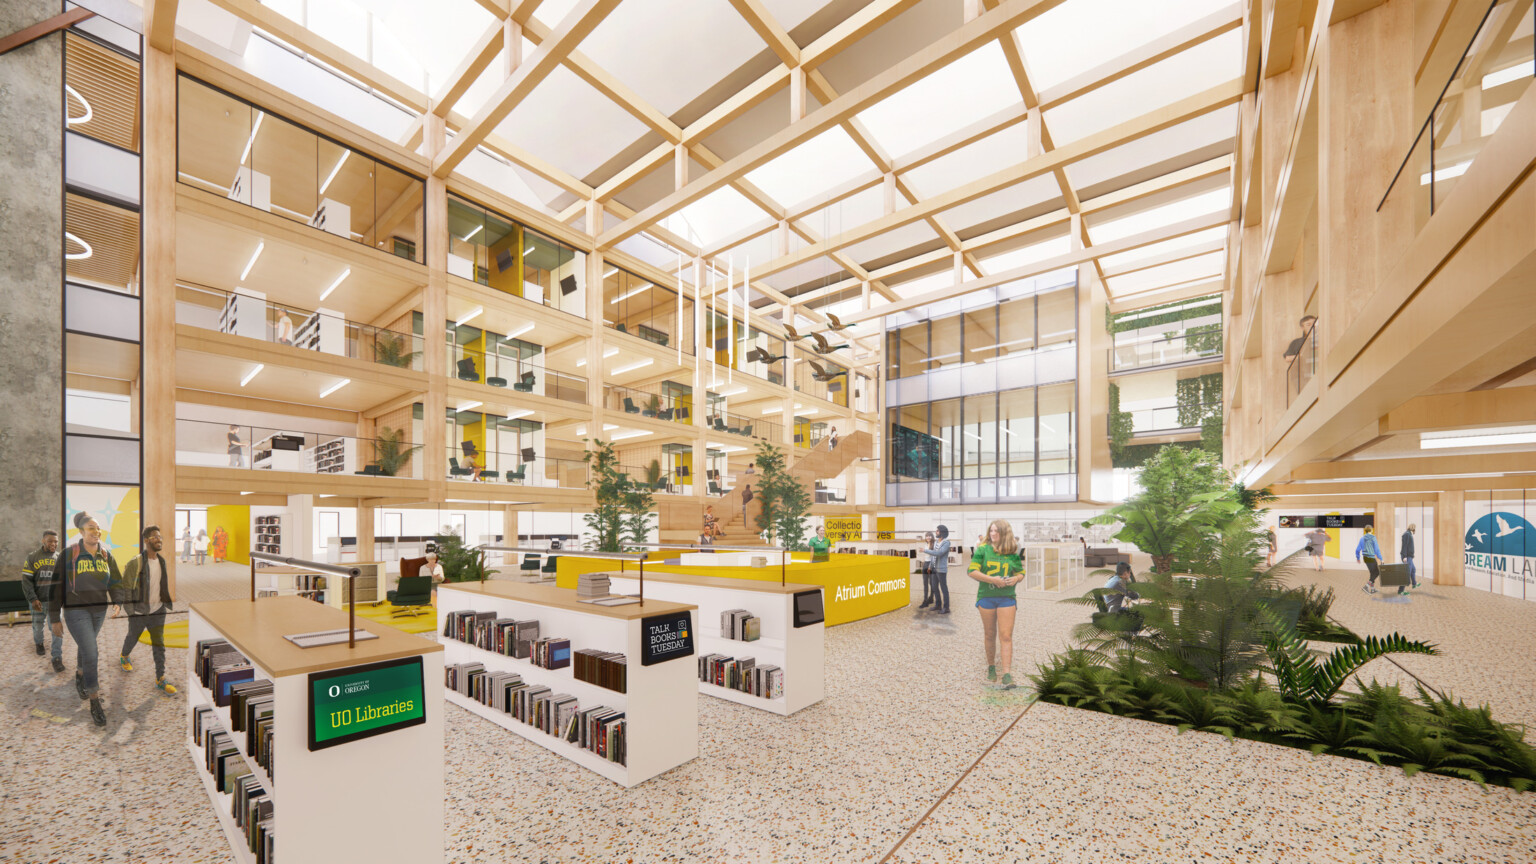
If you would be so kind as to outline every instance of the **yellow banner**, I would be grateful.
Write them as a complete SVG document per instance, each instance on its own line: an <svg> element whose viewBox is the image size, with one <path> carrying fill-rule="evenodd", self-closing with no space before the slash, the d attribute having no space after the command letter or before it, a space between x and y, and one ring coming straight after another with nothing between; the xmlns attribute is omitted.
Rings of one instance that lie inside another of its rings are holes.
<svg viewBox="0 0 1536 864"><path fill-rule="evenodd" d="M834 542L856 542L862 539L862 530L863 526L862 517L857 516L845 517L830 517L824 517L824 525L828 539Z"/></svg>
<svg viewBox="0 0 1536 864"><path fill-rule="evenodd" d="M877 539L882 540L895 540L895 517L881 516L876 518L876 523Z"/></svg>

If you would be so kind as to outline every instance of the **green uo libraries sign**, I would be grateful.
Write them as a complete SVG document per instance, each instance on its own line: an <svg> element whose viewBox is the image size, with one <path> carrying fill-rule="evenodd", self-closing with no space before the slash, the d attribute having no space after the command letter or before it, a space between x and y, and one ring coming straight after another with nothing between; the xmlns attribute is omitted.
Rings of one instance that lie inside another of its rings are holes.
<svg viewBox="0 0 1536 864"><path fill-rule="evenodd" d="M422 661L419 656L309 674L309 711L308 748L313 751L412 726L424 724L426 720Z"/></svg>

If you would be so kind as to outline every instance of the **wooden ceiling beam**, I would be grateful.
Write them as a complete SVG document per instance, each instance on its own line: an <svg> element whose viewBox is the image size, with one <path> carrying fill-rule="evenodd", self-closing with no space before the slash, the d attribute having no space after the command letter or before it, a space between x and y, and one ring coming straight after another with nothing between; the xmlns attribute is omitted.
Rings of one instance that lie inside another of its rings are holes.
<svg viewBox="0 0 1536 864"><path fill-rule="evenodd" d="M173 52L175 44L175 31L179 0L144 0L144 34L150 46L156 50L167 53Z"/></svg>
<svg viewBox="0 0 1536 864"><path fill-rule="evenodd" d="M459 100L505 47L504 23L498 21L490 26L480 37L450 75L446 84L432 100L431 112L440 117L446 117Z"/></svg>
<svg viewBox="0 0 1536 864"><path fill-rule="evenodd" d="M800 49L789 35L763 6L759 0L730 0L731 4L741 16L759 35L779 59L784 66L790 68L800 65Z"/></svg>
<svg viewBox="0 0 1536 864"><path fill-rule="evenodd" d="M1423 456L1396 458L1350 460L1308 463L1299 467L1291 476L1290 482L1309 480L1343 481L1442 475L1524 473L1536 472L1536 451L1450 456Z"/></svg>
<svg viewBox="0 0 1536 864"><path fill-rule="evenodd" d="M1047 110L1079 97L1231 31L1240 29L1242 25L1241 4L1235 3L1226 8L1213 13L1058 84L1040 91L1039 96L1040 107Z"/></svg>
<svg viewBox="0 0 1536 864"><path fill-rule="evenodd" d="M1394 409L1379 421L1379 434L1400 434L1507 425L1536 424L1536 385L1419 396Z"/></svg>

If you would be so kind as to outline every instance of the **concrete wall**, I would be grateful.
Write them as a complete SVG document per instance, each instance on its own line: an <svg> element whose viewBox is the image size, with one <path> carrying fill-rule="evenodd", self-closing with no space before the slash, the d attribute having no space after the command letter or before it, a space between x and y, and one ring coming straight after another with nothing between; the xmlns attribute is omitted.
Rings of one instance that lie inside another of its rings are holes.
<svg viewBox="0 0 1536 864"><path fill-rule="evenodd" d="M44 527L62 529L63 493L62 467L63 397L62 311L63 244L63 35L56 33L0 56L0 225L0 298L0 354L5 369L0 385L0 465L0 579L18 579L22 559L37 547ZM58 0L6 0L0 4L0 34L10 34L60 13Z"/></svg>

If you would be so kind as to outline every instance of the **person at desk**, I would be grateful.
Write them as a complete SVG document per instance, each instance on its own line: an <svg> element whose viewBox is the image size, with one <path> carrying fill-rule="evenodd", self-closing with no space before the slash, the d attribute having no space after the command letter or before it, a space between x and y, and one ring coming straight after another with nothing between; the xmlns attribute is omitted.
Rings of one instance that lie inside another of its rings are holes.
<svg viewBox="0 0 1536 864"><path fill-rule="evenodd" d="M824 556L828 554L831 546L831 541L827 538L824 525L819 525L816 529L816 535L808 542L814 558L814 556Z"/></svg>
<svg viewBox="0 0 1536 864"><path fill-rule="evenodd" d="M420 569L418 575L431 578L433 604L436 604L438 585L445 581L444 569L439 562L437 551L428 551L425 556L426 562Z"/></svg>
<svg viewBox="0 0 1536 864"><path fill-rule="evenodd" d="M479 481L483 470L477 461L475 453L466 453L464 457L464 467L470 471L470 481Z"/></svg>

